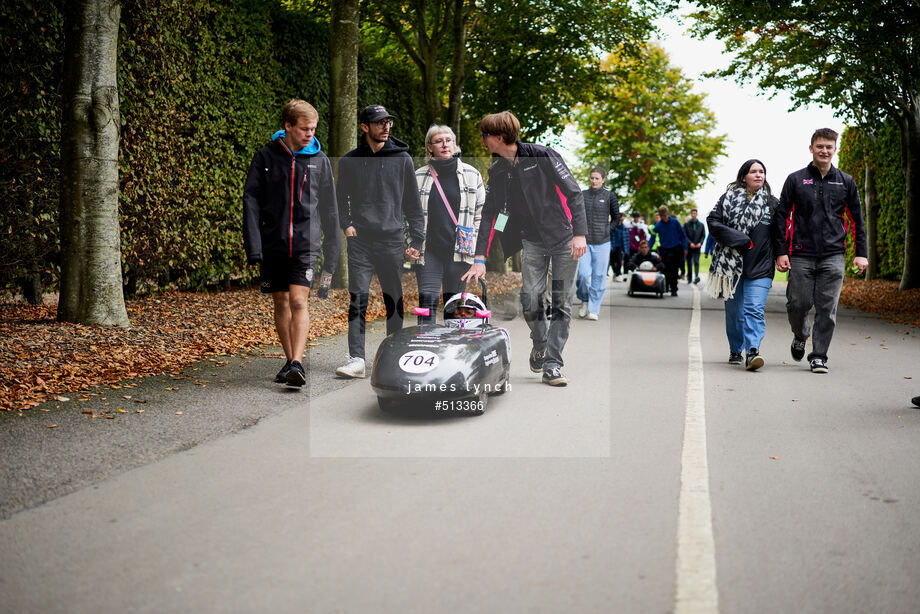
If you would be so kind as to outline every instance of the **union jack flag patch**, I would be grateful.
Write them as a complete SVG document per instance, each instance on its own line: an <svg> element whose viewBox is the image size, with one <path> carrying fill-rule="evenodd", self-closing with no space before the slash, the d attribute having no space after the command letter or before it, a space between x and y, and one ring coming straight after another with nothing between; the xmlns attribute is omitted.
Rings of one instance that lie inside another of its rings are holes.
<svg viewBox="0 0 920 614"><path fill-rule="evenodd" d="M813 179L803 179L803 184L806 185L812 185L813 183Z"/></svg>

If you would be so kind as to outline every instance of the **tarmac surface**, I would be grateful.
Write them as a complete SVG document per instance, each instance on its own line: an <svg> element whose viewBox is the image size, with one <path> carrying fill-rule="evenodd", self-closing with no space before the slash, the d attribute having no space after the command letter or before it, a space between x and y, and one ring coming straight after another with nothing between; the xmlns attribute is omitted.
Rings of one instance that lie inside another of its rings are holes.
<svg viewBox="0 0 920 614"><path fill-rule="evenodd" d="M345 359L344 335L310 348L307 389L297 392L271 382L281 358L241 357L195 365L189 379L149 378L78 405L97 413L118 406L128 413L94 420L72 408L73 400L2 418L0 481L0 610L7 612L295 612L568 611L605 612L920 612L920 488L920 413L908 400L920 392L920 330L842 308L825 376L791 360L781 283L769 295L764 369L754 374L728 364L722 305L682 284L679 298L626 297L624 283L611 281L599 321L574 320L564 355L570 386L552 389L528 370L529 334L521 317L494 322L509 329L512 340L512 390L491 398L484 416L409 415L381 413L367 380L336 380L331 371ZM375 322L368 335L369 357L382 337L383 323Z"/></svg>

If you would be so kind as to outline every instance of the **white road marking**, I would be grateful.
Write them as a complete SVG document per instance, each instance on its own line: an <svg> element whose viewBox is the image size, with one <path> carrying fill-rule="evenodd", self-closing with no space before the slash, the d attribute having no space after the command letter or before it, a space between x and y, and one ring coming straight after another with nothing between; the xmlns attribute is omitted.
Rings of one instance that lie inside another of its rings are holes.
<svg viewBox="0 0 920 614"><path fill-rule="evenodd" d="M687 395L681 467L681 484L679 502L675 614L696 613L718 613L718 595L716 577L716 567L708 468L702 356L700 336L700 290L694 285L693 310L688 338L688 362Z"/></svg>

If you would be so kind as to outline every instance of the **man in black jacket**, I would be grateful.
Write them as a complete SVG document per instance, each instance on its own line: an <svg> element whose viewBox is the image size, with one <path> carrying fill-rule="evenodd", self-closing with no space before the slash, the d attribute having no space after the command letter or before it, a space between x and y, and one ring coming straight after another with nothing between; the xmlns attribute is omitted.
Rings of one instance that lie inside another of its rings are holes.
<svg viewBox="0 0 920 614"><path fill-rule="evenodd" d="M825 127L814 132L809 149L814 159L808 166L789 175L784 185L774 220L773 229L777 270L789 272L787 291L787 313L794 337L791 346L791 357L798 362L804 357L806 340L812 335L812 352L807 356L813 373L828 373L827 353L835 327L837 306L844 276L846 242L849 226L854 230L854 264L861 273L868 264L866 239L857 187L852 177L833 166L831 160L837 149L836 141L838 133ZM815 310L813 331L808 321L808 314L813 306Z"/></svg>
<svg viewBox="0 0 920 614"><path fill-rule="evenodd" d="M650 251L648 241L644 240L639 242L639 249L630 259L626 267L627 271L636 270L642 263L647 261L652 263L656 271L663 272L665 267L663 263L656 253Z"/></svg>
<svg viewBox="0 0 920 614"><path fill-rule="evenodd" d="M408 145L388 134L395 120L382 105L370 105L361 111L359 121L363 135L357 148L347 153L339 162L337 186L340 224L347 238L350 305L349 304L348 362L335 370L338 376L350 378L365 378L365 327L371 277L376 272L382 291L386 310L388 335L400 330L403 324L403 306L401 274L404 256L417 260L424 236L424 220L412 159L408 152ZM408 221L409 246L406 247L405 225Z"/></svg>
<svg viewBox="0 0 920 614"><path fill-rule="evenodd" d="M462 279L477 279L485 274L485 259L494 236L498 233L505 257L509 257L522 249L522 279L521 300L525 319L530 327L533 346L530 356L530 369L536 373L543 372L543 382L555 386L563 386L568 383L561 370L563 363L561 354L568 337L577 261L586 251L587 226L581 189L559 154L549 147L518 141L520 123L512 113L505 111L485 116L479 123L483 144L493 155L494 162L489 169L489 179L473 265ZM551 322L548 326L542 296L551 264Z"/></svg>
<svg viewBox="0 0 920 614"><path fill-rule="evenodd" d="M275 326L287 360L275 380L299 387L306 383L302 360L309 328L308 298L314 281L314 268L319 256L322 235L324 271L318 295L324 299L339 255L338 213L331 165L314 134L318 121L318 114L312 105L302 100L291 100L282 110L282 129L275 133L271 142L257 152L250 166L244 187L243 206L244 215L243 232L245 249L249 263L261 263L261 291L273 296Z"/></svg>
<svg viewBox="0 0 920 614"><path fill-rule="evenodd" d="M597 320L600 306L606 290L606 273L610 257L611 235L619 219L619 206L617 196L603 187L606 171L601 167L594 167L589 174L589 189L582 191L584 201L587 229L587 251L578 261L576 288L576 296L582 303L578 315L589 320Z"/></svg>
<svg viewBox="0 0 920 614"><path fill-rule="evenodd" d="M699 262L701 249L706 237L706 232L705 225L697 219L698 215L698 210L694 207L690 212L691 217L684 223L684 229L688 242L688 252L686 257L687 271L687 283L699 283Z"/></svg>

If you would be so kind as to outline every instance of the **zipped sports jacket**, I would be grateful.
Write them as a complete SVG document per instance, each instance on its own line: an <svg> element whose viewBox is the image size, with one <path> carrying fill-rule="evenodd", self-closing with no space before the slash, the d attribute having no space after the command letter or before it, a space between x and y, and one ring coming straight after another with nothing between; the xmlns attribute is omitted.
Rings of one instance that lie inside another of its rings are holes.
<svg viewBox="0 0 920 614"><path fill-rule="evenodd" d="M334 273L340 247L337 205L331 164L321 149L318 139L314 137L309 145L297 152L292 152L283 141L284 131L277 131L270 142L257 152L251 163L244 186L243 203L243 232L245 249L249 263L261 261L265 254L282 255L312 264L318 259L321 242L323 251L323 269Z"/></svg>
<svg viewBox="0 0 920 614"><path fill-rule="evenodd" d="M587 236L587 228L584 204L581 190L559 153L548 147L518 141L517 165L530 227L538 232L541 242L548 248L574 236ZM496 155L495 160L488 170L489 180L486 190L486 197L475 253L486 255L495 234L499 235L505 257L510 257L522 248L522 243L520 234L524 221L510 216L502 233L494 230L495 220L498 214L509 209L509 185L512 180L512 166L506 159Z"/></svg>
<svg viewBox="0 0 920 614"><path fill-rule="evenodd" d="M806 167L787 176L773 220L773 237L776 255L783 255L816 257L844 253L846 248L846 239L849 229L853 228L855 243L855 257L867 257L866 236L857 186L851 176L832 166L823 179L816 165L811 163Z"/></svg>

